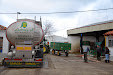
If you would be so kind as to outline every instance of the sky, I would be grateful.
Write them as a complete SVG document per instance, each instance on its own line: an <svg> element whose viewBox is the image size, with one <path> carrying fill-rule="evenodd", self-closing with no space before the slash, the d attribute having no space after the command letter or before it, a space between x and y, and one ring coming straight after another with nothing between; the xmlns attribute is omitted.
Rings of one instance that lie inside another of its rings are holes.
<svg viewBox="0 0 113 75"><path fill-rule="evenodd" d="M78 11L82 11L93 10L102 9L113 8L113 0L0 0L0 13L18 13L16 12L25 13L41 13L58 12L63 12ZM47 20L52 23L53 27L53 29L56 31L52 34L55 35L61 36L63 37L67 37L67 30L75 28L80 27L91 24L105 21L109 20L113 20L113 9L109 9L111 10L106 10L94 11L84 12L68 13L50 14L19 14L18 17L20 19L26 18L30 19L34 19L35 15L36 16L36 20L39 20L41 15L42 21L43 26L44 24ZM0 25L2 25L8 27L11 23L15 22L17 18L17 14L0 14Z"/></svg>

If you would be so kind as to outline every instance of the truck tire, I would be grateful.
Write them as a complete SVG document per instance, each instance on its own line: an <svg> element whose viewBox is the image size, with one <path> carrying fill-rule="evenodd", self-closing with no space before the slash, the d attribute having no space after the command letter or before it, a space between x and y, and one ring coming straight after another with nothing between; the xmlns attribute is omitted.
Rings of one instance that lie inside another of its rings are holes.
<svg viewBox="0 0 113 75"><path fill-rule="evenodd" d="M6 65L4 63L4 59L2 59L1 64L2 66Z"/></svg>
<svg viewBox="0 0 113 75"><path fill-rule="evenodd" d="M50 51L50 50L49 46L44 46L46 50L45 51L44 53L49 53Z"/></svg>
<svg viewBox="0 0 113 75"><path fill-rule="evenodd" d="M43 50L41 49L42 50L38 50L36 53L35 57L38 58L43 58Z"/></svg>
<svg viewBox="0 0 113 75"><path fill-rule="evenodd" d="M58 50L57 54L59 57L61 55L59 51Z"/></svg>
<svg viewBox="0 0 113 75"><path fill-rule="evenodd" d="M52 50L52 54L55 54L55 50Z"/></svg>
<svg viewBox="0 0 113 75"><path fill-rule="evenodd" d="M68 56L68 52L65 52L65 55Z"/></svg>

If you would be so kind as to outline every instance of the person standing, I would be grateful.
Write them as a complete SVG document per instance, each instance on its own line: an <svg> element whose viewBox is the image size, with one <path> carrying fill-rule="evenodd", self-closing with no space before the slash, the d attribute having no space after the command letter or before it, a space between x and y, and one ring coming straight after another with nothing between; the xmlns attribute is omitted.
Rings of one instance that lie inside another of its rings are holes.
<svg viewBox="0 0 113 75"><path fill-rule="evenodd" d="M105 62L108 63L109 63L109 53L110 55L108 47L105 47Z"/></svg>
<svg viewBox="0 0 113 75"><path fill-rule="evenodd" d="M97 46L97 60L100 61L101 60L101 56L100 58L102 50L100 46L98 44Z"/></svg>
<svg viewBox="0 0 113 75"><path fill-rule="evenodd" d="M86 62L88 62L87 59L88 61L87 57L87 53L89 50L88 46L87 48L84 49L84 62L88 63Z"/></svg>

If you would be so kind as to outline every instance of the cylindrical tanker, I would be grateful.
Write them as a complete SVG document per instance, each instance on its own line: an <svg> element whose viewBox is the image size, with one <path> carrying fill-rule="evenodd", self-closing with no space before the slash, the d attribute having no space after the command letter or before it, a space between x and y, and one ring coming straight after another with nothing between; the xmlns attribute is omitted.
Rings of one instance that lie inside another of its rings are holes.
<svg viewBox="0 0 113 75"><path fill-rule="evenodd" d="M41 25L41 21L36 21L28 19L18 19L20 20L16 20L18 21L13 23L7 28L6 32L6 36L8 40L11 44L14 44L10 47L12 48L9 48L8 56L2 60L4 61L2 62L4 66L11 67L42 67L43 61L43 44L42 42L44 37L44 33Z"/></svg>
<svg viewBox="0 0 113 75"><path fill-rule="evenodd" d="M32 20L24 19L20 20L18 20L18 21L13 23L8 27L6 32L6 36L8 40L11 44L15 45L15 43L20 42L25 42L30 41L34 44L36 45L41 43L43 41L44 33L42 29L41 25L37 24L37 22Z"/></svg>

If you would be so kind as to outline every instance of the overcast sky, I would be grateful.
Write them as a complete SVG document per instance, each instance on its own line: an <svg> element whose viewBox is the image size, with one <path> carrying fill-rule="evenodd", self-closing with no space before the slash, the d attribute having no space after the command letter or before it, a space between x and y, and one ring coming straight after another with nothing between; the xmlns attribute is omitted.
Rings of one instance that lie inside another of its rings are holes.
<svg viewBox="0 0 113 75"><path fill-rule="evenodd" d="M100 9L113 8L113 0L0 0L0 13L14 13L18 12L23 13L41 13L58 12L77 11L82 11L93 10ZM67 37L67 30L87 25L94 23L96 23L109 20L113 20L113 11L112 9L110 10L103 10L99 11L81 12L73 13L63 14L39 14L31 15L21 14L19 15L19 19L25 18L34 19L34 16L38 17L37 18L38 21L41 15L43 23L43 25L45 21L48 20L53 23L54 28L56 31L56 32L52 34L65 37ZM12 23L16 21L17 17L17 15L15 14L0 14L0 25L6 26L7 27Z"/></svg>

